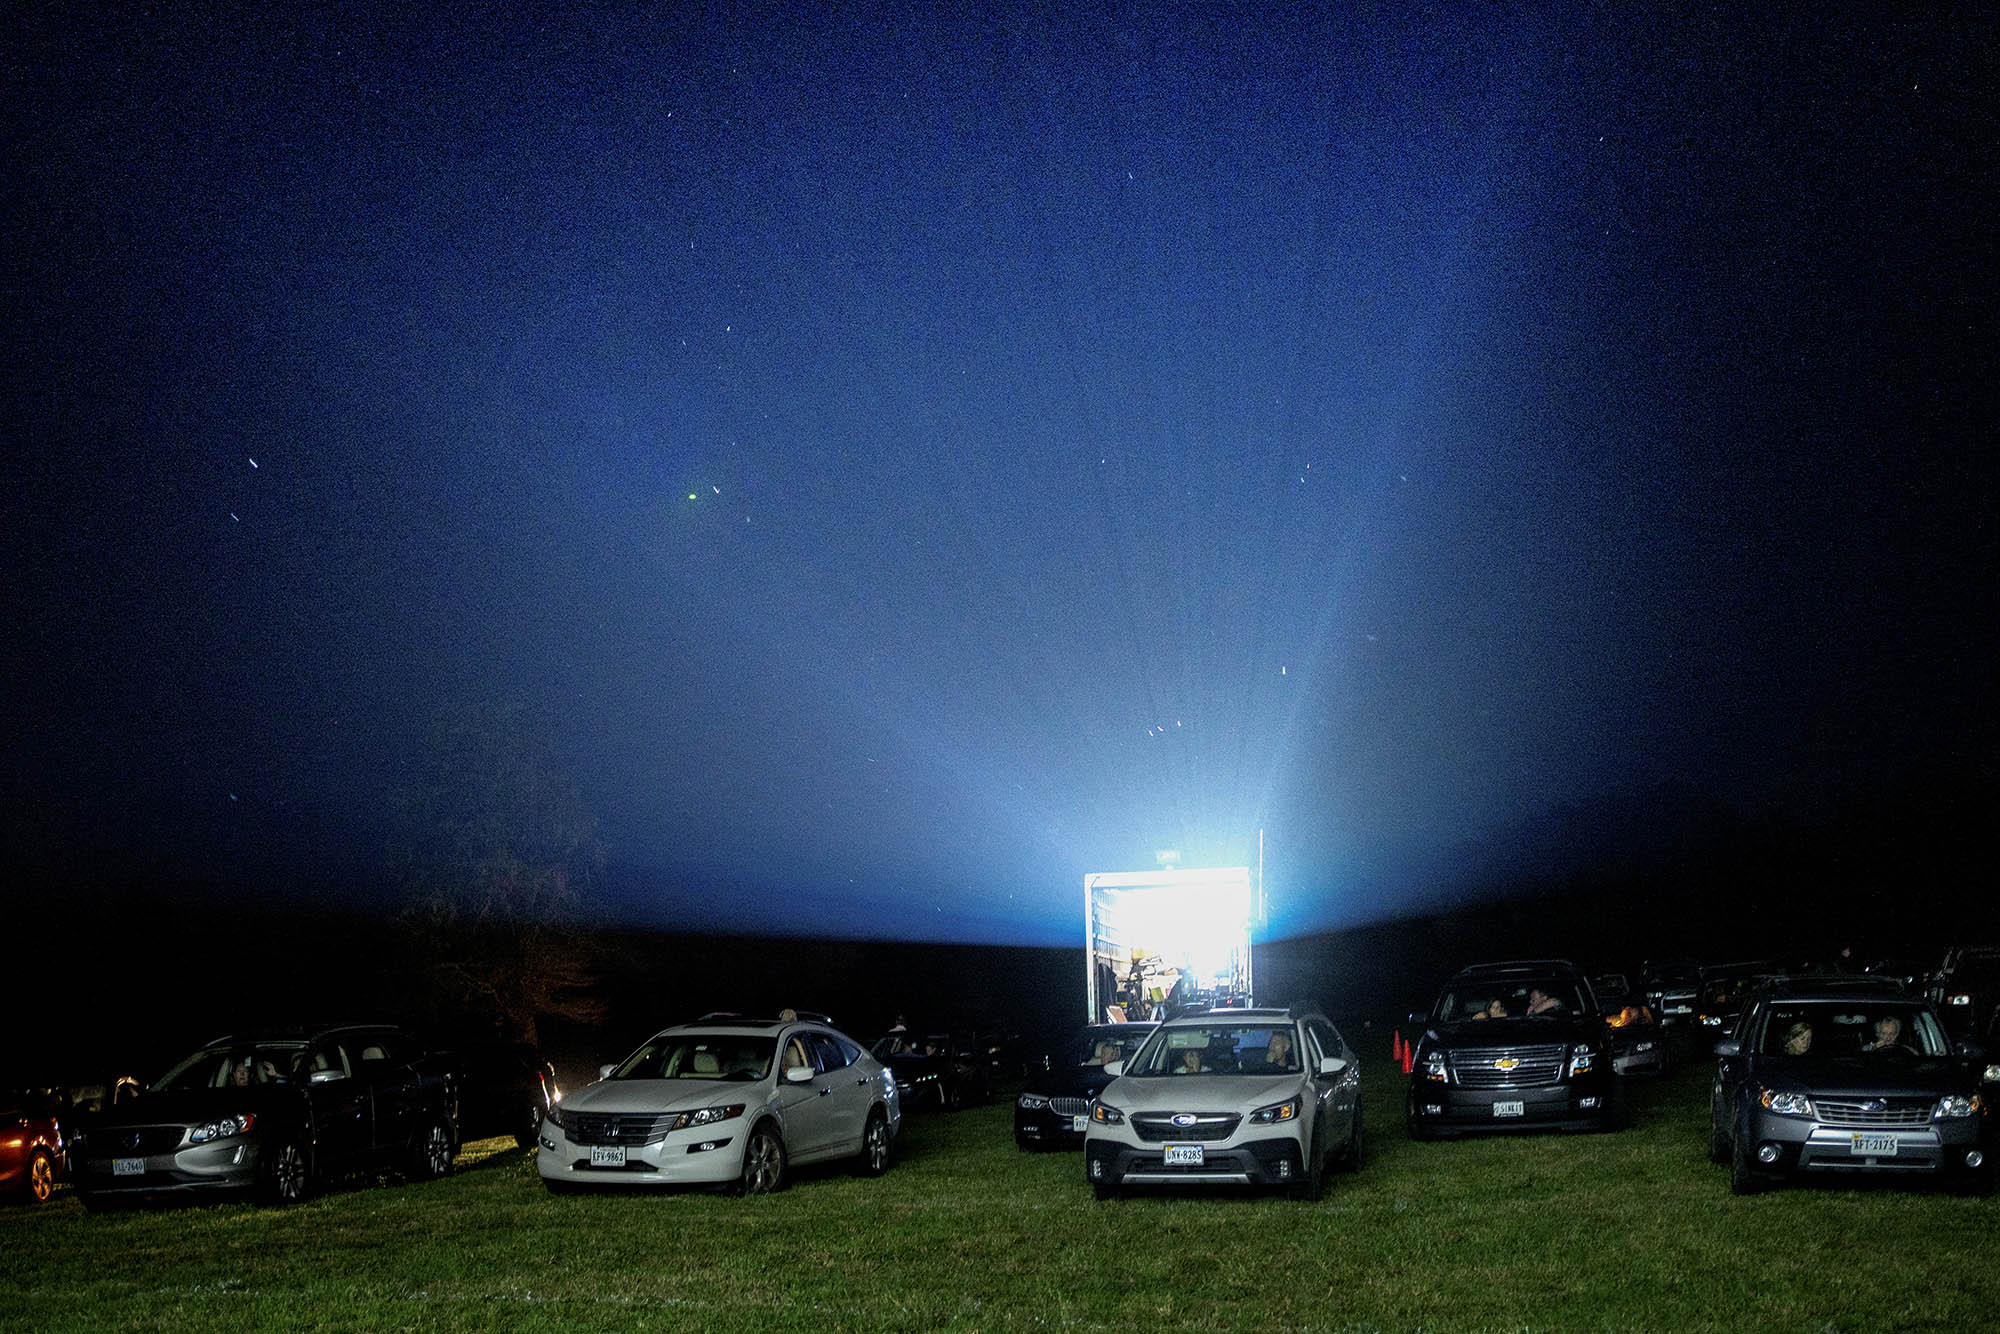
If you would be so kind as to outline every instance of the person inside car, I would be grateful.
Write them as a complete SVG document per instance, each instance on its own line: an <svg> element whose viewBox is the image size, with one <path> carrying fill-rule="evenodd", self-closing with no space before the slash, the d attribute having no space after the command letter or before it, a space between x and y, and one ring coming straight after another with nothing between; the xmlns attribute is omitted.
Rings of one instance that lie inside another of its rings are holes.
<svg viewBox="0 0 2000 1334"><path fill-rule="evenodd" d="M1530 988L1525 1014L1532 1016L1536 1015L1560 1013L1564 1007L1560 1000L1539 988Z"/></svg>
<svg viewBox="0 0 2000 1334"><path fill-rule="evenodd" d="M1495 996L1484 1006L1475 1012L1471 1017L1477 1020L1498 1018L1502 1019L1511 1017L1502 997Z"/></svg>
<svg viewBox="0 0 2000 1334"><path fill-rule="evenodd" d="M1197 1074L1204 1073L1203 1056L1201 1048L1186 1048L1182 1053L1180 1065L1172 1072L1176 1074Z"/></svg>
<svg viewBox="0 0 2000 1334"><path fill-rule="evenodd" d="M1902 1023L1896 1016L1884 1016L1877 1020L1874 1028L1875 1040L1865 1045L1862 1050L1869 1052L1884 1051L1910 1051L1909 1047L1902 1041Z"/></svg>
<svg viewBox="0 0 2000 1334"><path fill-rule="evenodd" d="M1295 1068L1293 1056L1292 1038L1288 1032L1277 1031L1272 1033L1268 1041L1265 1053L1265 1063L1277 1071L1289 1071Z"/></svg>
<svg viewBox="0 0 2000 1334"><path fill-rule="evenodd" d="M1119 1059L1119 1048L1117 1043L1108 1040L1097 1043L1093 1057L1087 1064L1100 1066L1107 1065Z"/></svg>
<svg viewBox="0 0 2000 1334"><path fill-rule="evenodd" d="M1808 1053L1812 1044L1813 1032L1811 1025L1804 1021L1798 1021L1789 1026L1785 1031L1782 1042L1782 1052L1789 1056L1801 1056Z"/></svg>

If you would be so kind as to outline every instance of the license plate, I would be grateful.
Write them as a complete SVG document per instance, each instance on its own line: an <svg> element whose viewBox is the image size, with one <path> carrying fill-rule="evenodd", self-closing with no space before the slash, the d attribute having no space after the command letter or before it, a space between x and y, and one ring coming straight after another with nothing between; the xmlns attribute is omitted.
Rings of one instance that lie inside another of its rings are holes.
<svg viewBox="0 0 2000 1334"><path fill-rule="evenodd" d="M1082 1134L1086 1132L1088 1125L1088 1117L1084 1115L1076 1115L1071 1118L1071 1128L1074 1133Z"/></svg>
<svg viewBox="0 0 2000 1334"><path fill-rule="evenodd" d="M133 1176L144 1175L146 1168L146 1160L142 1158L115 1158L113 1162L113 1175L118 1176Z"/></svg>
<svg viewBox="0 0 2000 1334"><path fill-rule="evenodd" d="M1855 1155L1876 1156L1896 1156L1898 1149L1898 1139L1894 1134L1870 1133L1857 1133L1852 1134L1851 1153Z"/></svg>
<svg viewBox="0 0 2000 1334"><path fill-rule="evenodd" d="M1523 1101L1495 1101L1493 1105L1493 1116L1498 1117L1510 1117L1523 1116L1525 1112L1525 1105Z"/></svg>
<svg viewBox="0 0 2000 1334"><path fill-rule="evenodd" d="M590 1162L593 1167L622 1167L626 1165L626 1148L622 1146L592 1146L590 1152Z"/></svg>
<svg viewBox="0 0 2000 1334"><path fill-rule="evenodd" d="M1198 1167L1204 1165L1204 1147L1198 1143L1189 1145L1167 1145L1164 1150L1164 1165L1170 1167Z"/></svg>

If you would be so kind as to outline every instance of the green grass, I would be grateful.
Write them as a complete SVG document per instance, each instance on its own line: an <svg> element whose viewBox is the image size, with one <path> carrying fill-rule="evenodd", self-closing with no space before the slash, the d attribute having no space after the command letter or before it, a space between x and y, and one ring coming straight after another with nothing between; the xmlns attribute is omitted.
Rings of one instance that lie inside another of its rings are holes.
<svg viewBox="0 0 2000 1334"><path fill-rule="evenodd" d="M1013 1147L1004 1104L910 1122L900 1163L881 1181L815 1170L777 1196L743 1200L701 1194L547 1197L526 1154L496 1140L473 1146L453 1179L422 1185L349 1183L289 1211L234 1203L88 1216L66 1190L49 1207L0 1207L0 1329L192 1329L1046 1329L1572 1330L1576 1329L1979 1330L2000 1310L2000 1202L1905 1189L1810 1186L1739 1200L1705 1156L1705 1071L1639 1088L1636 1125L1622 1134L1411 1143L1401 1133L1402 1079L1380 1061L1370 1069L1368 1166L1359 1177L1333 1177L1320 1204L1229 1194L1092 1200L1076 1154L1023 1155Z"/></svg>

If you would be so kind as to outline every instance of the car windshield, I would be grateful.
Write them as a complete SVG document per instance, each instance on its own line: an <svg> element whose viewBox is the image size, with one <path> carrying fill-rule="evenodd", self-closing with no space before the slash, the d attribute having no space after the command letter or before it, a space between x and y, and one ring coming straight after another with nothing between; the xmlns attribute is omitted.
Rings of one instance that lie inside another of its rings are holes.
<svg viewBox="0 0 2000 1334"><path fill-rule="evenodd" d="M201 1049L176 1065L153 1084L154 1092L178 1092L196 1089L252 1086L288 1082L304 1046L302 1042L246 1043Z"/></svg>
<svg viewBox="0 0 2000 1334"><path fill-rule="evenodd" d="M693 1079L751 1081L767 1076L777 1044L774 1037L701 1034L666 1034L650 1039L609 1074L611 1080Z"/></svg>
<svg viewBox="0 0 2000 1334"><path fill-rule="evenodd" d="M1071 1048L1069 1064L1086 1067L1100 1067L1115 1062L1128 1062L1150 1034L1150 1027L1141 1025L1136 1028L1099 1027L1086 1029Z"/></svg>
<svg viewBox="0 0 2000 1334"><path fill-rule="evenodd" d="M1212 1075L1261 1075L1300 1070L1300 1050L1293 1024L1227 1022L1201 1025L1177 1025L1157 1030L1125 1067L1124 1074L1141 1076Z"/></svg>
<svg viewBox="0 0 2000 1334"><path fill-rule="evenodd" d="M1465 979L1443 993L1434 1013L1439 1022L1528 1017L1555 1017L1591 1012L1575 979L1558 978L1520 979Z"/></svg>
<svg viewBox="0 0 2000 1334"><path fill-rule="evenodd" d="M1941 1056L1949 1053L1948 1041L1928 1007L1858 996L1834 1002L1773 1002L1765 1018L1759 1050L1768 1055L1817 1058L1855 1056Z"/></svg>

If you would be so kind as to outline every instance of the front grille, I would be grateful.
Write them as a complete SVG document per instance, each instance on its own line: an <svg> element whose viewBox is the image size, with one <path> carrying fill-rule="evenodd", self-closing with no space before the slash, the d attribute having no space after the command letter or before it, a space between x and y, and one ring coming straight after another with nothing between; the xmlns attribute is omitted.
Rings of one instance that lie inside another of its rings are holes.
<svg viewBox="0 0 2000 1334"><path fill-rule="evenodd" d="M1450 1063L1458 1086L1479 1089L1548 1086L1561 1083L1567 1051L1563 1044L1462 1049L1450 1053Z"/></svg>
<svg viewBox="0 0 2000 1334"><path fill-rule="evenodd" d="M135 1157L169 1153L180 1147L187 1133L185 1125L130 1127L94 1131L87 1139L87 1151L93 1155L107 1157ZM72 1148L81 1147L73 1143Z"/></svg>
<svg viewBox="0 0 2000 1334"><path fill-rule="evenodd" d="M1830 1125L1864 1127L1924 1126L1931 1122L1935 1100L1910 1098L1834 1099L1821 1097L1813 1100L1822 1123Z"/></svg>
<svg viewBox="0 0 2000 1334"><path fill-rule="evenodd" d="M1194 1114L1193 1124L1175 1126L1170 1113L1134 1114L1132 1121L1134 1131L1143 1142L1178 1141L1216 1141L1228 1139L1235 1131L1241 1119L1238 1113L1208 1113Z"/></svg>
<svg viewBox="0 0 2000 1334"><path fill-rule="evenodd" d="M563 1125L571 1142L584 1145L640 1145L664 1138L677 1114L607 1114L564 1111Z"/></svg>
<svg viewBox="0 0 2000 1334"><path fill-rule="evenodd" d="M1069 1117L1088 1115L1092 1100L1077 1097L1058 1097L1050 1099L1050 1109L1056 1116Z"/></svg>

